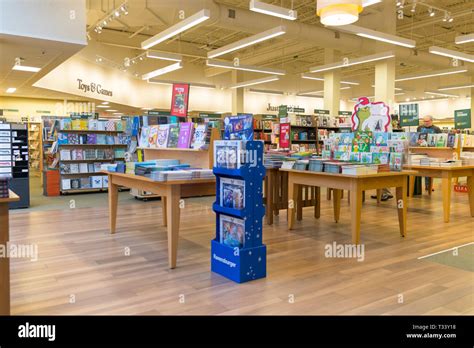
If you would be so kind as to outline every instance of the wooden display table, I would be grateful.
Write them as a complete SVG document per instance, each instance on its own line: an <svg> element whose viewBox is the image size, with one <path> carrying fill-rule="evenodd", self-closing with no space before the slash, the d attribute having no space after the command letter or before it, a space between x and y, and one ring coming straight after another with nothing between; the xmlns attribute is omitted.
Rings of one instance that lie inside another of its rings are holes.
<svg viewBox="0 0 474 348"><path fill-rule="evenodd" d="M401 236L406 236L407 189L407 179L409 175L414 175L414 173L405 171L399 172L384 172L376 174L364 175L348 175L319 172L279 169L282 171L287 171L289 175L288 180L288 199L297 202L298 185L308 185L320 187L328 187L334 189L334 216L336 223L339 219L340 215L340 209L341 191L346 190L350 191L351 217L351 224L352 240L354 244L359 244L360 240L360 228L363 190L369 190L380 189L392 187L396 187L396 198L400 230ZM293 203L288 210L288 228L293 230L295 218L295 207ZM320 196L315 198L319 200Z"/></svg>
<svg viewBox="0 0 474 348"><path fill-rule="evenodd" d="M117 173L104 171L108 175L109 185L108 191L109 209L109 218L110 232L113 234L116 230L117 209L118 201L118 187L121 186L151 192L161 197L162 201L163 215L163 225L167 227L168 239L169 267L174 269L176 266L178 241L179 233L180 211L180 199L184 196L188 197L193 195L202 190L203 186L215 185L215 179L196 179L175 181L163 182L154 181L146 177L130 174Z"/></svg>
<svg viewBox="0 0 474 348"><path fill-rule="evenodd" d="M403 168L416 171L416 176L419 176L435 178L441 178L442 180L443 208L444 222L449 222L450 216L450 210L452 186L452 178L467 177L468 196L469 200L471 217L474 217L474 165L468 166L446 167L423 166L415 165L405 165ZM409 192L412 196L414 189L415 175L410 175Z"/></svg>
<svg viewBox="0 0 474 348"><path fill-rule="evenodd" d="M10 263L8 257L0 257L0 316L6 315L10 315ZM8 198L0 198L0 244L6 247L9 240L9 203L19 201L20 197L10 190Z"/></svg>

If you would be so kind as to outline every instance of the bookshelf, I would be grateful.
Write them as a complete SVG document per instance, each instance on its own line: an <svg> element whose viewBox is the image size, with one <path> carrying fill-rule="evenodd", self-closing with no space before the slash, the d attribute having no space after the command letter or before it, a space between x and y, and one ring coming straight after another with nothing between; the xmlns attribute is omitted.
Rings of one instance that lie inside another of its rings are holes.
<svg viewBox="0 0 474 348"><path fill-rule="evenodd" d="M41 167L42 157L42 147L41 126L41 122L28 122L28 141L29 157L29 161L31 172L30 174L39 175Z"/></svg>
<svg viewBox="0 0 474 348"><path fill-rule="evenodd" d="M314 116L310 115L296 115L294 121L290 125L290 147L292 150L296 150L296 146L298 146L300 151L317 151L318 135L317 125Z"/></svg>

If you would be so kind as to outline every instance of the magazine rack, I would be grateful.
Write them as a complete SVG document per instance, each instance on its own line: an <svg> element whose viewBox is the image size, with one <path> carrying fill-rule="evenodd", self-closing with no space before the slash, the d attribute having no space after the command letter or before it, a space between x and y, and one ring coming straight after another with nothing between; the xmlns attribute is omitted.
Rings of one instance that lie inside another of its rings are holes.
<svg viewBox="0 0 474 348"><path fill-rule="evenodd" d="M213 205L213 209L216 214L216 238L211 241L211 270L236 282L241 283L265 277L266 273L266 247L262 242L262 221L265 211L263 200L263 182L265 175L265 169L263 165L263 141L246 141L245 146L246 153L254 153L254 163L246 163L238 169L230 169L214 167L213 171L216 177L216 201ZM220 214L245 220L245 235L243 248L229 246L220 242ZM245 184L245 206L242 210L221 206L220 190L221 178L227 178L243 180Z"/></svg>

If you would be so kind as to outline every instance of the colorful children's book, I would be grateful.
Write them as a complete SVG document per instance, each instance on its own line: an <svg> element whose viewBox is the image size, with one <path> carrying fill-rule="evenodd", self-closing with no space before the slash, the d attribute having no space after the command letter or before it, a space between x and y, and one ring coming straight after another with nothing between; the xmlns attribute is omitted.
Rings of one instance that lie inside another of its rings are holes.
<svg viewBox="0 0 474 348"><path fill-rule="evenodd" d="M139 147L144 148L148 148L149 146L149 137L150 127L146 126L145 126L141 128L141 131L139 141Z"/></svg>
<svg viewBox="0 0 474 348"><path fill-rule="evenodd" d="M233 247L243 248L245 243L245 221L241 219L235 218L225 215L221 214L219 217L220 223L220 242L228 246Z"/></svg>
<svg viewBox="0 0 474 348"><path fill-rule="evenodd" d="M91 179L91 187L94 188L102 188L102 176L92 176Z"/></svg>
<svg viewBox="0 0 474 348"><path fill-rule="evenodd" d="M436 147L437 135L438 134L430 133L427 137L427 142L429 147Z"/></svg>
<svg viewBox="0 0 474 348"><path fill-rule="evenodd" d="M409 145L410 147L414 147L418 146L419 133L415 132L412 132L408 134L410 139L409 141Z"/></svg>
<svg viewBox="0 0 474 348"><path fill-rule="evenodd" d="M457 135L453 133L449 133L447 136L447 142L446 146L451 148L455 147L456 136Z"/></svg>
<svg viewBox="0 0 474 348"><path fill-rule="evenodd" d="M428 146L428 134L426 133L419 133L418 140L418 146L424 146L424 147Z"/></svg>
<svg viewBox="0 0 474 348"><path fill-rule="evenodd" d="M436 141L436 147L446 147L447 145L448 134L437 134Z"/></svg>
<svg viewBox="0 0 474 348"><path fill-rule="evenodd" d="M169 148L177 148L179 139L179 125L175 124L171 124L169 127L168 143L167 146Z"/></svg>
<svg viewBox="0 0 474 348"><path fill-rule="evenodd" d="M169 131L169 124L160 124L162 125L158 125L158 128L156 146L158 148L166 148L168 143Z"/></svg>
<svg viewBox="0 0 474 348"><path fill-rule="evenodd" d="M69 179L62 179L61 182L61 186L62 190L70 190L71 188L71 180Z"/></svg>
<svg viewBox="0 0 474 348"><path fill-rule="evenodd" d="M206 124L200 124L195 126L191 147L194 149L206 149L208 145L206 142L208 125Z"/></svg>
<svg viewBox="0 0 474 348"><path fill-rule="evenodd" d="M97 144L97 135L95 134L87 134L87 144L93 144L93 145Z"/></svg>
<svg viewBox="0 0 474 348"><path fill-rule="evenodd" d="M360 162L361 158L360 157L361 153L357 152L350 152L349 160L353 162Z"/></svg>
<svg viewBox="0 0 474 348"><path fill-rule="evenodd" d="M97 134L96 137L96 144L105 145L106 143L106 135L104 134Z"/></svg>
<svg viewBox="0 0 474 348"><path fill-rule="evenodd" d="M191 144L193 129L194 129L193 124L192 122L185 122L180 124L179 136L178 143L178 148L189 148Z"/></svg>
<svg viewBox="0 0 474 348"><path fill-rule="evenodd" d="M115 143L115 139L113 135L106 135L106 144L109 145L114 145Z"/></svg>
<svg viewBox="0 0 474 348"><path fill-rule="evenodd" d="M402 170L403 162L403 154L401 153L392 152L391 154L390 152L390 170L395 171L400 171Z"/></svg>
<svg viewBox="0 0 474 348"><path fill-rule="evenodd" d="M68 134L67 136L68 140L68 144L79 144L79 138L78 134Z"/></svg>
<svg viewBox="0 0 474 348"><path fill-rule="evenodd" d="M80 119L72 119L71 122L71 129L74 130L81 130L81 124Z"/></svg>
<svg viewBox="0 0 474 348"><path fill-rule="evenodd" d="M71 130L72 128L71 119L69 118L64 118L60 120L60 129L63 130Z"/></svg>
<svg viewBox="0 0 474 348"><path fill-rule="evenodd" d="M237 179L233 179L222 177L220 180L220 205L224 207L236 209L241 209L245 208L245 181Z"/></svg>
<svg viewBox="0 0 474 348"><path fill-rule="evenodd" d="M349 147L351 147L353 143L354 135L354 133L341 133L339 139L339 145L343 145ZM334 134L336 134L335 132Z"/></svg>
<svg viewBox="0 0 474 348"><path fill-rule="evenodd" d="M372 142L373 137L373 133L370 131L357 131L354 136L352 148L352 152L370 152L370 145Z"/></svg>
<svg viewBox="0 0 474 348"><path fill-rule="evenodd" d="M79 124L80 130L88 130L88 119L86 118L82 118L81 116Z"/></svg>
<svg viewBox="0 0 474 348"><path fill-rule="evenodd" d="M247 115L243 115L228 117L224 118L224 139L229 140L253 140L253 119L252 115L248 114Z"/></svg>
<svg viewBox="0 0 474 348"><path fill-rule="evenodd" d="M370 152L361 152L361 158L360 162L366 164L368 164L372 163L372 155L374 155Z"/></svg>
<svg viewBox="0 0 474 348"><path fill-rule="evenodd" d="M71 151L68 149L61 149L60 152L60 160L63 161L67 161L71 160Z"/></svg>
<svg viewBox="0 0 474 348"><path fill-rule="evenodd" d="M387 144L389 134L385 132L374 132L374 138L373 136L374 143L375 145L380 146L386 146Z"/></svg>
<svg viewBox="0 0 474 348"><path fill-rule="evenodd" d="M68 144L68 135L65 133L58 133L58 145L61 145Z"/></svg>
<svg viewBox="0 0 474 348"><path fill-rule="evenodd" d="M233 169L238 169L242 164L242 141L225 141L219 140L214 142L214 167Z"/></svg>
<svg viewBox="0 0 474 348"><path fill-rule="evenodd" d="M409 142L409 137L408 133L404 132L393 132L392 134L391 132L390 140L408 140Z"/></svg>
<svg viewBox="0 0 474 348"><path fill-rule="evenodd" d="M98 130L98 120L94 119L89 119L88 124L88 129L91 130Z"/></svg>
<svg viewBox="0 0 474 348"><path fill-rule="evenodd" d="M390 153L386 152L381 152L383 153L372 153L372 163L375 164L389 164L389 159Z"/></svg>
<svg viewBox="0 0 474 348"><path fill-rule="evenodd" d="M107 122L106 120L106 124L105 127L107 131L115 131L116 129L116 122L113 120L108 120Z"/></svg>
<svg viewBox="0 0 474 348"><path fill-rule="evenodd" d="M124 131L124 121L120 120L119 120L115 122L115 130L118 131Z"/></svg>
<svg viewBox="0 0 474 348"><path fill-rule="evenodd" d="M408 141L404 140L388 140L389 151L392 152L404 152L408 145Z"/></svg>

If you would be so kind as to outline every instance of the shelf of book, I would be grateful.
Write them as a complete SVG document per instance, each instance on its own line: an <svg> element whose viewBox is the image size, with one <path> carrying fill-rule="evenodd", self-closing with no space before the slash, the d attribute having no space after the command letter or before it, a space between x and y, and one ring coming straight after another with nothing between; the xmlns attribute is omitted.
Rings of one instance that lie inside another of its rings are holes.
<svg viewBox="0 0 474 348"><path fill-rule="evenodd" d="M41 122L28 122L28 144L30 163L31 174L39 176L42 168L42 157L41 126Z"/></svg>
<svg viewBox="0 0 474 348"><path fill-rule="evenodd" d="M61 176L91 176L98 175L96 176L103 175L104 175L104 173L98 172L86 172L82 173L60 173Z"/></svg>
<svg viewBox="0 0 474 348"><path fill-rule="evenodd" d="M102 159L96 158L98 159L93 159L75 160L60 160L61 163L77 163L86 162L91 163L102 162L121 161L125 161L125 159L123 158L105 159Z"/></svg>
<svg viewBox="0 0 474 348"><path fill-rule="evenodd" d="M70 194L83 193L102 192L106 192L109 190L106 188L95 188L97 189L90 188L87 188L83 189L78 189L62 190L60 191L64 194Z"/></svg>
<svg viewBox="0 0 474 348"><path fill-rule="evenodd" d="M203 152L208 153L208 150L199 149L183 148L143 148L139 147L138 149L153 151L170 151L189 152Z"/></svg>
<svg viewBox="0 0 474 348"><path fill-rule="evenodd" d="M409 151L412 153L422 154L426 154L430 157L437 158L459 158L460 156L460 150L462 150L458 147L456 148L446 147L429 147L422 146L418 147L409 147Z"/></svg>
<svg viewBox="0 0 474 348"><path fill-rule="evenodd" d="M59 147L86 147L90 148L101 147L126 147L129 145L125 144L58 144Z"/></svg>
<svg viewBox="0 0 474 348"><path fill-rule="evenodd" d="M60 130L57 132L61 133L82 134L116 134L123 133L123 131L119 130Z"/></svg>

